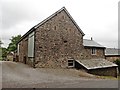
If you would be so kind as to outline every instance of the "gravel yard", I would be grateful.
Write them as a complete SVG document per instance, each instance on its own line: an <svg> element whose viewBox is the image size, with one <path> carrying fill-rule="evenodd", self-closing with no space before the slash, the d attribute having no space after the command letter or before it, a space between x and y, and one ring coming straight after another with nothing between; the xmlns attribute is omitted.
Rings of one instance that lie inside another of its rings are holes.
<svg viewBox="0 0 120 90"><path fill-rule="evenodd" d="M98 79L96 76L86 73L83 71L78 70L74 69L58 69L40 68L35 68L35 69L27 65L21 63L15 62L5 61L0 63L0 68L2 68L2 88L35 88L87 88L117 88L118 86L118 81L116 80Z"/></svg>

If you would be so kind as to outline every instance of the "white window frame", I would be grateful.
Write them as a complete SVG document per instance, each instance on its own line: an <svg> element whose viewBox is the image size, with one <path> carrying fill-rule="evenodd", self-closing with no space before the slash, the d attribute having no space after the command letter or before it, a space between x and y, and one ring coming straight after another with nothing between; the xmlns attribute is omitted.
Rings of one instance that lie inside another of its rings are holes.
<svg viewBox="0 0 120 90"><path fill-rule="evenodd" d="M91 51L91 55L96 55L96 48L92 48Z"/></svg>
<svg viewBox="0 0 120 90"><path fill-rule="evenodd" d="M18 44L17 49L17 55L19 55L20 49L20 44Z"/></svg>
<svg viewBox="0 0 120 90"><path fill-rule="evenodd" d="M68 67L75 67L75 60L73 59L68 59ZM69 65L69 64L73 64L74 65Z"/></svg>

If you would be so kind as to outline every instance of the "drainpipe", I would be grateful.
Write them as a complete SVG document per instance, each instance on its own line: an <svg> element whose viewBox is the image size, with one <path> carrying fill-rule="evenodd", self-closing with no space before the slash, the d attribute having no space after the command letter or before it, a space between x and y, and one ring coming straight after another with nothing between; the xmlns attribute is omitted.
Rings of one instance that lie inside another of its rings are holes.
<svg viewBox="0 0 120 90"><path fill-rule="evenodd" d="M35 58L36 60L35 55L35 49L36 45L35 47L36 38L35 40L36 34L35 29L34 31L34 53L33 64L33 68L35 68Z"/></svg>

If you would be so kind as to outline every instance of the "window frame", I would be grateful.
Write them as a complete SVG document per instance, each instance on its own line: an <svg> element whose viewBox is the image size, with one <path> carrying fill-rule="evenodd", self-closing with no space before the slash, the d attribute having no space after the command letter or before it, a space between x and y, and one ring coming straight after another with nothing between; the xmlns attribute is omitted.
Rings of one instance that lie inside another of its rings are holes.
<svg viewBox="0 0 120 90"><path fill-rule="evenodd" d="M91 55L96 55L96 48L92 48L91 51Z"/></svg>
<svg viewBox="0 0 120 90"><path fill-rule="evenodd" d="M70 68L75 67L75 60L73 59L68 59L68 63L67 63L69 68L70 67L72 67ZM70 65L71 64L73 65Z"/></svg>
<svg viewBox="0 0 120 90"><path fill-rule="evenodd" d="M17 55L21 54L20 53L20 42L17 46Z"/></svg>
<svg viewBox="0 0 120 90"><path fill-rule="evenodd" d="M36 52L34 50L35 46L34 48L35 38L35 32L33 32L29 34L28 39L28 58L34 58L34 53Z"/></svg>

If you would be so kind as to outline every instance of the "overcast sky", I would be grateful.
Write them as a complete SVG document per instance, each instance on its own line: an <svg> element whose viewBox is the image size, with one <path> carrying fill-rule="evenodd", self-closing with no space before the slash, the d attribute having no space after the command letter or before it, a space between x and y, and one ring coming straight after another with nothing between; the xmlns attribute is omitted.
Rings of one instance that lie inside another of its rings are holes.
<svg viewBox="0 0 120 90"><path fill-rule="evenodd" d="M11 35L12 36L14 36L19 34L23 35L24 34L31 28L58 10L64 6L65 6L68 11L74 19L85 34L84 39L90 39L92 36L94 40L104 46L109 47L118 47L118 1L120 0L1 0L0 3L0 20L2 20L2 22L0 22L0 35L4 44L1 46L7 47L10 42Z"/></svg>

